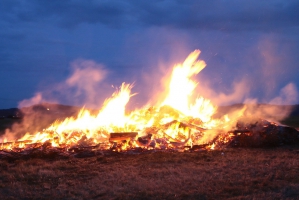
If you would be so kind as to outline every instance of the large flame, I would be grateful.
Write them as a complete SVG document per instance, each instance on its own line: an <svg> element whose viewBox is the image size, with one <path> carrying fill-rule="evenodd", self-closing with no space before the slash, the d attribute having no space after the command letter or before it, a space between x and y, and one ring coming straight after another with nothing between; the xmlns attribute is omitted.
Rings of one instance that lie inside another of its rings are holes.
<svg viewBox="0 0 299 200"><path fill-rule="evenodd" d="M198 83L193 81L191 77L199 73L206 66L205 62L201 60L197 61L198 55L199 57L200 51L196 50L190 54L186 59L183 64L179 64L174 67L172 72L168 95L162 105L168 105L177 110L185 114L184 115L196 118L200 118L202 121L206 122L210 121L211 117L215 111L215 107L211 104L209 100L207 100L202 97L197 98L194 104L190 103L191 97L195 88Z"/></svg>
<svg viewBox="0 0 299 200"><path fill-rule="evenodd" d="M186 59L182 64L175 65L172 71L167 95L161 105L157 105L146 109L137 110L127 115L125 113L126 106L132 96L131 91L133 85L123 83L117 91L109 98L104 103L102 109L99 110L98 114L91 114L91 112L84 108L80 112L77 117L66 118L64 121L57 121L43 131L36 133L28 133L16 142L20 146L25 144L18 141L28 141L28 144L49 142L53 146L63 146L101 144L105 144L109 149L111 146L110 137L109 133L137 132L140 137L148 135L153 135L152 140L148 140L152 147L162 147L165 143L176 145L186 144L191 145L203 139L204 138L208 140L209 136L197 133L203 133L196 127L207 128L214 128L219 122L211 118L217 108L212 105L210 101L201 97L194 99L191 98L198 83L191 78L206 67L205 61L197 60L200 53L200 50L194 50ZM10 143L11 145L2 146L2 148L10 148L14 147L15 143ZM130 145L138 146L138 142ZM144 142L140 145L150 145Z"/></svg>

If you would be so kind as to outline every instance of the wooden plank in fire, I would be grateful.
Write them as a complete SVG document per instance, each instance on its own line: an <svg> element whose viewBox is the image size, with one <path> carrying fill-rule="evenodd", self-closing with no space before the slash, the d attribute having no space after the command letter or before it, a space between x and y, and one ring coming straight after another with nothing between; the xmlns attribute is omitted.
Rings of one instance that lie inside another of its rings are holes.
<svg viewBox="0 0 299 200"><path fill-rule="evenodd" d="M177 120L174 120L170 122L163 125L166 129L167 128L173 124L179 123L179 127L187 128L187 127L191 129L194 129L201 132L207 131L208 129L203 128L193 124L185 122L181 122Z"/></svg>
<svg viewBox="0 0 299 200"><path fill-rule="evenodd" d="M10 148L16 147L20 145L24 145L32 143L32 140L23 140L21 141L16 141L8 142L0 143L0 148L7 148L12 147Z"/></svg>
<svg viewBox="0 0 299 200"><path fill-rule="evenodd" d="M115 133L110 133L110 136L109 141L111 142L115 142L119 141L128 140L135 139L138 134L138 132L113 132Z"/></svg>

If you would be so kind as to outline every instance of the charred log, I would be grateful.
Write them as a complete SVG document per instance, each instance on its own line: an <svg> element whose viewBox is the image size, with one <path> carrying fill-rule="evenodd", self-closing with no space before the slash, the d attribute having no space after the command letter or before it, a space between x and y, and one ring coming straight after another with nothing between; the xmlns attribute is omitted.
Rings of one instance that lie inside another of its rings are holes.
<svg viewBox="0 0 299 200"><path fill-rule="evenodd" d="M138 139L137 140L139 145L142 146L148 146L150 144L151 140L152 134L148 134L148 135L142 137L138 137Z"/></svg>
<svg viewBox="0 0 299 200"><path fill-rule="evenodd" d="M200 150L204 150L209 146L211 145L209 144L202 144L200 145L192 145L194 146L190 147L190 150L195 151Z"/></svg>
<svg viewBox="0 0 299 200"><path fill-rule="evenodd" d="M132 138L135 138L138 134L138 132L120 132L116 133L110 133L110 141L120 141Z"/></svg>

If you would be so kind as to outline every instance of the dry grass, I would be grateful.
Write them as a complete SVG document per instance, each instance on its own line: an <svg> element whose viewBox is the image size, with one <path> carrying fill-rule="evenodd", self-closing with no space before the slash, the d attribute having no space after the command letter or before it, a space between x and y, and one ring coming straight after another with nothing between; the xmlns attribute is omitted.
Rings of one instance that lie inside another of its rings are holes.
<svg viewBox="0 0 299 200"><path fill-rule="evenodd" d="M20 159L13 161L0 160L0 199L299 199L299 147L282 147L273 149L228 149L221 151L205 151L188 153L170 152L152 152L137 154L124 154L98 155L88 158L44 159Z"/></svg>

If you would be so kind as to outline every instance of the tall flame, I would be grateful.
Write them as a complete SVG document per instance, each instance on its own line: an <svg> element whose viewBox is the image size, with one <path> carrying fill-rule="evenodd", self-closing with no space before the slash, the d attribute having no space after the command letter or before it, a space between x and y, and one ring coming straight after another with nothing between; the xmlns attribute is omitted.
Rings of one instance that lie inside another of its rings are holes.
<svg viewBox="0 0 299 200"><path fill-rule="evenodd" d="M192 94L198 83L192 80L191 81L191 77L199 73L203 69L205 68L206 64L203 60L197 60L201 50L195 50L187 57L183 64L179 64L174 67L172 72L168 95L164 101L162 105L168 105L175 109L176 109L188 116L196 118L200 118L202 121L206 122L210 121L211 117L215 111L215 107L211 104L209 100L207 100L202 97L197 98L194 104L190 103L190 98Z"/></svg>

